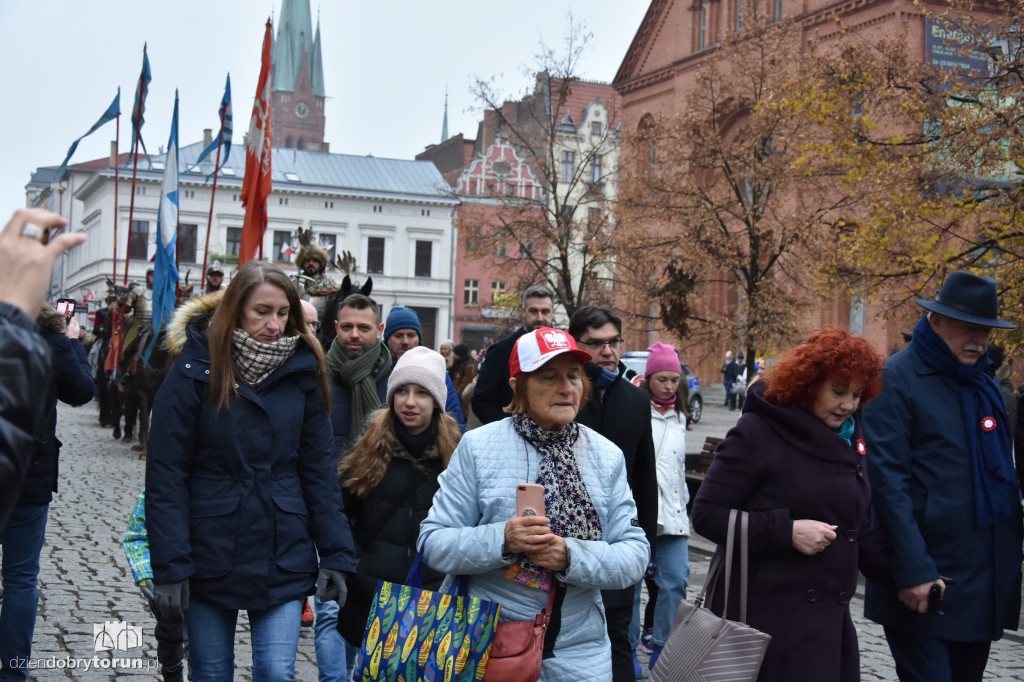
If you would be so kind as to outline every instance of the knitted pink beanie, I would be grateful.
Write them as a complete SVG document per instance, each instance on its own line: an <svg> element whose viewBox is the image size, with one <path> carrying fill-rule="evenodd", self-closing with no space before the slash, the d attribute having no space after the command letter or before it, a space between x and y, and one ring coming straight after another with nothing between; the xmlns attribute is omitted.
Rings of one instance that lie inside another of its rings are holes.
<svg viewBox="0 0 1024 682"><path fill-rule="evenodd" d="M668 344L658 342L648 348L650 354L648 357L645 369L645 375L649 376L656 372L663 371L673 371L681 374L682 370L681 363L674 347Z"/></svg>

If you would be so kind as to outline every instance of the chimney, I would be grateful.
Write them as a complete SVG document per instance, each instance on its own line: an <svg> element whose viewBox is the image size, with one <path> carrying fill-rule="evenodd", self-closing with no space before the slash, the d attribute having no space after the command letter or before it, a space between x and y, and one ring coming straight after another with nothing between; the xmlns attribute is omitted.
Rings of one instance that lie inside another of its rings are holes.
<svg viewBox="0 0 1024 682"><path fill-rule="evenodd" d="M114 168L117 166L118 158L117 141L110 141L110 152L109 167Z"/></svg>
<svg viewBox="0 0 1024 682"><path fill-rule="evenodd" d="M212 142L212 129L207 128L203 130L203 149L208 148Z"/></svg>
<svg viewBox="0 0 1024 682"><path fill-rule="evenodd" d="M320 151L324 152L329 153L330 149L330 146L328 142L321 142L320 145Z"/></svg>

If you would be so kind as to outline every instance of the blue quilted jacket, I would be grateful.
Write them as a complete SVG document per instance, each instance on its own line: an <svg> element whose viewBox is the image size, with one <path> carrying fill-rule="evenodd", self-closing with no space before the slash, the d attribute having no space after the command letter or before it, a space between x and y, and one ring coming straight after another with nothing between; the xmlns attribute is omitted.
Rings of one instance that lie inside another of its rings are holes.
<svg viewBox="0 0 1024 682"><path fill-rule="evenodd" d="M516 514L516 484L535 481L541 457L537 450L516 433L509 417L465 433L448 467L439 477L440 488L434 498L432 508L420 528L420 543L429 532L424 550L426 564L449 575L469 575L469 594L502 604L501 620L531 621L547 604L547 594L504 577L505 570L517 557L502 554L505 523ZM628 486L623 455L615 445L591 429L581 426L575 449L580 470L601 522L604 538L598 542L566 538L570 568L558 576L568 587L561 612L562 623L553 658L544 661L541 680L578 681L583 670L588 680L612 680L609 645L600 590L632 587L642 576L649 560L650 546L637 522L636 508Z"/></svg>

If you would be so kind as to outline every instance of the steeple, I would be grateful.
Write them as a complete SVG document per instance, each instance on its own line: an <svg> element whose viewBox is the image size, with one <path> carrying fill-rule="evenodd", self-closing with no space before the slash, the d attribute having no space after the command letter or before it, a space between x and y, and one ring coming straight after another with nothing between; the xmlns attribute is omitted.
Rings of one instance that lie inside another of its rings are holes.
<svg viewBox="0 0 1024 682"><path fill-rule="evenodd" d="M445 142L449 139L448 128L448 99L447 84L446 87L443 123L441 137L441 143Z"/></svg>
<svg viewBox="0 0 1024 682"><path fill-rule="evenodd" d="M272 78L271 116L274 123L274 142L281 147L297 149L326 151L327 147L324 141L326 95L322 54L319 15L315 34L313 33L309 0L281 0L281 10L278 23L277 37L272 48Z"/></svg>
<svg viewBox="0 0 1024 682"><path fill-rule="evenodd" d="M310 56L310 75L313 94L318 97L325 97L325 91L322 56L321 45L319 15L318 18L312 52Z"/></svg>

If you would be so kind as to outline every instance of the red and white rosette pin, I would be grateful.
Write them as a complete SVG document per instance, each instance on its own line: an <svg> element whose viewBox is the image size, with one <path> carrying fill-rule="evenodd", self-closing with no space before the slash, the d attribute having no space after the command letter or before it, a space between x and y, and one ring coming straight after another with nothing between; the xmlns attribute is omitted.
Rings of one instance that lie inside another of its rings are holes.
<svg viewBox="0 0 1024 682"><path fill-rule="evenodd" d="M859 454L863 456L866 455L866 442L862 439L858 439L856 443L856 449Z"/></svg>
<svg viewBox="0 0 1024 682"><path fill-rule="evenodd" d="M981 427L985 432L990 432L996 429L997 423L994 417L986 416L981 421Z"/></svg>

